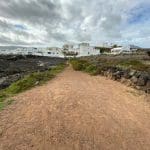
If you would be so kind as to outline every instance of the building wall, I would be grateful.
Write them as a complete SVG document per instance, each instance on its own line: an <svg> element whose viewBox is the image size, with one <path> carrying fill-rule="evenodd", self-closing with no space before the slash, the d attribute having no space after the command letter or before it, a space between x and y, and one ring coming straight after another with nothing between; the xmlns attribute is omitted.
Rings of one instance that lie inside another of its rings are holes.
<svg viewBox="0 0 150 150"><path fill-rule="evenodd" d="M131 54L132 53L132 49L131 51L130 47L117 47L119 48L115 48L111 49L111 54L115 55L120 54Z"/></svg>
<svg viewBox="0 0 150 150"><path fill-rule="evenodd" d="M48 48L44 50L43 56L54 57L64 57L63 52L62 54L62 49L55 47L53 48Z"/></svg>
<svg viewBox="0 0 150 150"><path fill-rule="evenodd" d="M89 46L80 45L79 50L78 48L79 52L79 56L86 56L95 55L99 55L100 54L100 50L93 48L95 47Z"/></svg>

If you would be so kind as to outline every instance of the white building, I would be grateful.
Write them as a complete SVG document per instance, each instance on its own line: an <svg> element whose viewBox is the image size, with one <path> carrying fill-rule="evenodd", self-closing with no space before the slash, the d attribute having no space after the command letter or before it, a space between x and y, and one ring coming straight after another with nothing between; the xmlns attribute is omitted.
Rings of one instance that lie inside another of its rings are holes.
<svg viewBox="0 0 150 150"><path fill-rule="evenodd" d="M88 43L80 43L78 46L74 47L75 46L71 44L67 44L63 46L63 48L54 47L46 48L27 47L22 47L11 50L3 49L5 50L0 50L0 54L9 55L31 55L40 56L57 57L62 57L60 58L69 57L78 57L85 56L98 55L100 54L100 50L95 48L95 47L90 46L90 44Z"/></svg>
<svg viewBox="0 0 150 150"><path fill-rule="evenodd" d="M71 44L65 44L63 47L62 52L65 58L66 57L77 57L78 53L78 52L77 48L73 47L75 46Z"/></svg>
<svg viewBox="0 0 150 150"><path fill-rule="evenodd" d="M37 55L42 56L42 54L38 54L38 50L40 49L33 47L20 47L22 48L18 48L14 50L13 49L13 54L18 55Z"/></svg>
<svg viewBox="0 0 150 150"><path fill-rule="evenodd" d="M57 47L49 47L51 48L46 48L43 53L43 56L54 57L64 57L63 52L62 54L62 49Z"/></svg>
<svg viewBox="0 0 150 150"><path fill-rule="evenodd" d="M136 52L137 50L137 49L130 46L130 45L128 46L124 46L111 49L111 54L115 55L124 54L131 54Z"/></svg>
<svg viewBox="0 0 150 150"><path fill-rule="evenodd" d="M111 54L116 55L121 54L123 50L123 47L119 47L111 49Z"/></svg>
<svg viewBox="0 0 150 150"><path fill-rule="evenodd" d="M100 50L96 49L94 49L96 48L89 45L91 44L87 43L81 43L80 45L79 43L79 48L78 49L79 53L78 56L80 57L81 56L85 56L98 55L100 54Z"/></svg>
<svg viewBox="0 0 150 150"><path fill-rule="evenodd" d="M76 47L75 49L73 45L67 45L67 44L63 46L63 52L66 56L67 57L78 57L85 56L98 55L100 54L100 50L98 49L94 49L96 48L89 45L91 44L87 43L81 43L77 46L79 47Z"/></svg>

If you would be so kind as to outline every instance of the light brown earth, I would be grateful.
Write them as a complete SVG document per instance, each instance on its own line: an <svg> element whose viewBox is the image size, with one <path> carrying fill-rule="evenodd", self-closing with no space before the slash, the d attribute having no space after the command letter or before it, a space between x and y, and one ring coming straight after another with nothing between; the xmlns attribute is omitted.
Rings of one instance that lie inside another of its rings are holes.
<svg viewBox="0 0 150 150"><path fill-rule="evenodd" d="M53 80L42 86L34 88L18 95L15 102L4 110L0 112L0 150L150 150L150 104L144 99L145 95L140 95L132 89L123 85L123 84L98 76L93 76L80 72L75 72L70 68L66 68L64 72L60 74Z"/></svg>

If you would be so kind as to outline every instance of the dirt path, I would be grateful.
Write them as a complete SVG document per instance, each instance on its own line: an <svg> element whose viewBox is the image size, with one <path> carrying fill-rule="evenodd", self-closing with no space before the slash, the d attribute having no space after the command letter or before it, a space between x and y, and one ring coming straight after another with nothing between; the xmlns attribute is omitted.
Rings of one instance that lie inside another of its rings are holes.
<svg viewBox="0 0 150 150"><path fill-rule="evenodd" d="M99 76L93 77L81 72L76 72L69 68L65 68L67 69L57 77L44 86L38 87L24 93L18 95L14 104L8 107L0 113L0 150L150 150L150 103L146 102L143 97L137 94L134 90L119 83Z"/></svg>

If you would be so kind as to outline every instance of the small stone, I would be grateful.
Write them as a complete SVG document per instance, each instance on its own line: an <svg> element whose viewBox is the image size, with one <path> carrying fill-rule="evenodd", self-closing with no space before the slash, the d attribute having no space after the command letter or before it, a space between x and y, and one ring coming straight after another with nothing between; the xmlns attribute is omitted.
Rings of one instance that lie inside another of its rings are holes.
<svg viewBox="0 0 150 150"><path fill-rule="evenodd" d="M39 81L37 81L36 80L35 85L38 85L39 83Z"/></svg>
<svg viewBox="0 0 150 150"><path fill-rule="evenodd" d="M140 86L145 86L148 80L148 76L145 74L140 74L142 75L138 78L137 85Z"/></svg>
<svg viewBox="0 0 150 150"><path fill-rule="evenodd" d="M135 85L138 81L138 78L135 76L134 75L131 79L131 80Z"/></svg>
<svg viewBox="0 0 150 150"><path fill-rule="evenodd" d="M129 73L129 76L134 76L136 72L135 70L131 70Z"/></svg>
<svg viewBox="0 0 150 150"><path fill-rule="evenodd" d="M132 76L131 77L128 71L125 71L123 77L126 79L130 79Z"/></svg>

